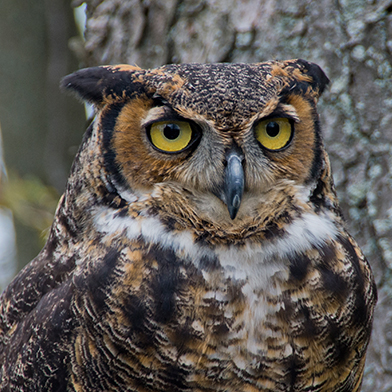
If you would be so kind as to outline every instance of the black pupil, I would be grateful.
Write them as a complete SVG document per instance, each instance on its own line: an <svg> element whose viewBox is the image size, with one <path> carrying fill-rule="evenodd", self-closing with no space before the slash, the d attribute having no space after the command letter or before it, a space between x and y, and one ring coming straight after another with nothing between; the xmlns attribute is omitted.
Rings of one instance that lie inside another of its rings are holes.
<svg viewBox="0 0 392 392"><path fill-rule="evenodd" d="M273 121L271 122L269 122L266 127L266 131L269 137L275 137L279 134L280 130L280 127L278 123Z"/></svg>
<svg viewBox="0 0 392 392"><path fill-rule="evenodd" d="M173 140L179 137L180 133L180 127L176 124L166 124L163 131L164 136L168 139Z"/></svg>

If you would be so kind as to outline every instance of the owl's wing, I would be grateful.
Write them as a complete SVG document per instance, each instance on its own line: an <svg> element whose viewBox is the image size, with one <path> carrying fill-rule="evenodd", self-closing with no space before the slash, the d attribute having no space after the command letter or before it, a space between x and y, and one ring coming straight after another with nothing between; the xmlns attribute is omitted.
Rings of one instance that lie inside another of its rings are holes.
<svg viewBox="0 0 392 392"><path fill-rule="evenodd" d="M63 349L64 343L72 331L71 302L73 294L72 275L76 265L75 258L66 254L62 254L53 249L53 242L50 237L45 247L37 257L23 269L3 293L0 300L0 390L18 390L10 388L23 388L23 390L62 390L57 380L64 379L66 367L62 365L67 354ZM49 378L52 373L57 376L49 381L45 387L38 382L35 375L38 369Z"/></svg>

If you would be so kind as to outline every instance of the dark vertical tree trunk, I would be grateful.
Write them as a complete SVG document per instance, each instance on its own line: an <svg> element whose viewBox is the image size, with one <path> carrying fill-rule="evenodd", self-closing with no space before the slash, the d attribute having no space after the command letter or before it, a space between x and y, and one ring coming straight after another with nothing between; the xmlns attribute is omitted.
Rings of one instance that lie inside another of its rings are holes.
<svg viewBox="0 0 392 392"><path fill-rule="evenodd" d="M42 152L39 159L34 153L40 150L46 125L45 104L45 86L42 82L45 78L45 63L46 53L45 44L44 1L23 1L18 6L14 0L4 0L1 5L0 20L0 34L1 40L0 61L1 65L0 70L1 85L0 90L0 118L4 143L4 150L5 160L10 171L16 171L22 175L33 172L42 174ZM18 222L16 223L19 239L23 244L18 255L26 262L39 251L39 245L33 230L25 227ZM31 99L33 95L35 99Z"/></svg>
<svg viewBox="0 0 392 392"><path fill-rule="evenodd" d="M85 52L86 65L129 63L145 67L153 67L172 62L256 62L273 59L303 58L320 64L332 80L331 86L319 105L326 146L331 157L337 189L350 231L359 242L371 263L378 283L380 297L376 313L372 341L368 354L367 367L363 391L392 391L392 189L392 82L392 0L359 1L351 0L323 0L316 2L308 0L176 0L88 0Z"/></svg>
<svg viewBox="0 0 392 392"><path fill-rule="evenodd" d="M59 79L78 67L77 59L68 48L68 39L77 34L73 14L73 10L68 0L1 0L0 5L0 119L4 144L5 161L11 176L16 175L22 178L39 178L42 182L55 187L60 194L63 190L72 160L81 137L84 120L83 110L75 100L60 93L59 88ZM18 248L17 252L18 270L36 256L42 245L42 239L37 231L21 222L15 215Z"/></svg>

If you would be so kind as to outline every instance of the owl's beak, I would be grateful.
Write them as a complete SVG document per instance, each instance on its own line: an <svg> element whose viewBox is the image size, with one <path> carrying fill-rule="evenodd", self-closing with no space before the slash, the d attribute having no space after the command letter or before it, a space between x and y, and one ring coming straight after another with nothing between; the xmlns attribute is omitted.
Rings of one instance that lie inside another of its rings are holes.
<svg viewBox="0 0 392 392"><path fill-rule="evenodd" d="M234 220L239 210L242 198L244 187L244 172L242 163L243 159L242 153L236 149L232 149L227 152L226 159L227 165L225 169L224 176L224 185L222 201L224 201L227 206L231 219Z"/></svg>

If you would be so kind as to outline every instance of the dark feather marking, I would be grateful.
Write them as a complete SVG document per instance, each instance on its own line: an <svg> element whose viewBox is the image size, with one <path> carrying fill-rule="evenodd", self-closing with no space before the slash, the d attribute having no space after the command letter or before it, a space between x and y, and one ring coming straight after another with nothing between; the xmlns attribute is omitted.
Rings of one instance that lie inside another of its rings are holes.
<svg viewBox="0 0 392 392"><path fill-rule="evenodd" d="M183 392L191 390L187 384L186 379L189 372L185 369L181 368L178 364L168 364L164 372L162 377L164 381L168 383L167 387L161 391L174 392Z"/></svg>
<svg viewBox="0 0 392 392"><path fill-rule="evenodd" d="M319 269L321 276L323 284L323 288L327 291L331 292L336 297L343 303L347 296L349 291L349 287L347 283L344 278L328 268L322 265Z"/></svg>
<svg viewBox="0 0 392 392"><path fill-rule="evenodd" d="M72 227L75 225L75 221L73 219L72 221L65 215L60 215L58 219L59 223L60 224L61 224L68 233L69 234L71 238L76 238L81 231L82 230L78 230L76 227Z"/></svg>
<svg viewBox="0 0 392 392"><path fill-rule="evenodd" d="M317 212L319 211L321 207L325 207L325 194L326 190L325 187L325 183L320 179L318 179L317 184L311 195L309 199L311 203L315 206L315 211Z"/></svg>
<svg viewBox="0 0 392 392"><path fill-rule="evenodd" d="M227 333L230 332L230 328L229 327L225 321L221 322L223 323L214 326L213 329L213 334L219 336L222 340L222 338L226 337Z"/></svg>
<svg viewBox="0 0 392 392"><path fill-rule="evenodd" d="M211 239L209 234L208 231L201 231L198 235L195 240L195 243L203 245L206 244L208 244Z"/></svg>
<svg viewBox="0 0 392 392"><path fill-rule="evenodd" d="M215 257L202 256L200 260L200 264L199 264L201 269L207 271L207 272L211 272L215 270L219 269L220 265L219 259L215 256Z"/></svg>
<svg viewBox="0 0 392 392"><path fill-rule="evenodd" d="M287 224L291 223L293 219L287 211L275 217L274 221L271 220L271 221L267 223L263 232L265 236L265 239L272 239L278 237L282 237L286 232L283 228L279 228L278 224L274 222L279 222ZM294 204L292 204L293 210L294 208Z"/></svg>
<svg viewBox="0 0 392 392"><path fill-rule="evenodd" d="M328 328L330 339L333 345L333 353L332 357L334 366L339 365L343 365L346 361L351 351L351 342L347 341L347 337L344 330L335 321L329 320L328 324L330 324Z"/></svg>
<svg viewBox="0 0 392 392"><path fill-rule="evenodd" d="M227 298L227 301L232 302L239 301L243 302L245 300L245 296L242 290L243 284L241 281L237 281L233 280L230 279L227 283L227 290L226 294Z"/></svg>
<svg viewBox="0 0 392 392"><path fill-rule="evenodd" d="M371 327L369 323L370 317L369 312L369 308L367 304L366 300L363 294L362 293L356 295L355 299L353 317L353 321L355 325L363 326L364 327L366 326L370 334L370 329Z"/></svg>
<svg viewBox="0 0 392 392"><path fill-rule="evenodd" d="M179 267L182 263L172 250L164 250L155 245L150 251L147 257L156 260L158 264L158 269L156 273L152 278L151 283L152 295L155 305L155 317L158 322L167 323L175 316L176 310L175 295L181 288L181 279L179 271Z"/></svg>
<svg viewBox="0 0 392 392"><path fill-rule="evenodd" d="M203 337L203 333L199 332L192 328L191 323L193 320L188 319L184 325L178 325L175 330L171 338L172 343L177 347L178 356L180 356L192 350L188 348L190 342L194 342L196 340L200 341Z"/></svg>
<svg viewBox="0 0 392 392"><path fill-rule="evenodd" d="M264 231L265 235L265 239L270 239L278 237L282 237L284 235L285 231L284 229L280 229L276 223L274 222L270 222L266 227Z"/></svg>
<svg viewBox="0 0 392 392"><path fill-rule="evenodd" d="M308 307L304 305L305 306L301 306L299 310L299 314L301 318L301 322L303 326L302 333L306 338L313 339L319 333L319 329L314 321L311 317L310 311Z"/></svg>
<svg viewBox="0 0 392 392"><path fill-rule="evenodd" d="M118 193L113 190L114 191L109 191L106 187L102 186L97 190L103 195L102 198L102 202L107 205L111 208L116 209L120 209L126 206L127 204L126 200L123 199Z"/></svg>
<svg viewBox="0 0 392 392"><path fill-rule="evenodd" d="M163 217L162 219L161 217L162 223L168 231L173 231L176 229L176 225L177 223L176 219L175 219L171 217ZM158 214L157 212L156 214Z"/></svg>
<svg viewBox="0 0 392 392"><path fill-rule="evenodd" d="M312 164L309 175L307 179L307 184L319 179L322 169L323 165L325 164L323 158L323 148L322 144L321 135L320 124L318 120L314 120L315 133L314 131L315 139L315 144L313 150L313 159ZM314 104L312 104L313 110L313 119L318 117Z"/></svg>
<svg viewBox="0 0 392 392"><path fill-rule="evenodd" d="M129 321L130 325L129 332L129 336L140 348L145 349L153 346L155 341L154 336L154 329L149 326L148 323L149 312L144 302L144 299L139 297L136 295L130 295L125 298L123 305L124 314Z"/></svg>
<svg viewBox="0 0 392 392"><path fill-rule="evenodd" d="M120 207L120 209L115 213L114 217L124 218L124 217L128 216L128 211L129 211L127 207L125 205L124 207Z"/></svg>
<svg viewBox="0 0 392 392"><path fill-rule="evenodd" d="M300 363L296 355L294 354L288 358L288 371L287 376L288 380L288 384L290 387L290 391L294 391L294 388L297 381L298 380L298 376L300 372L304 365Z"/></svg>
<svg viewBox="0 0 392 392"><path fill-rule="evenodd" d="M340 275L333 271L333 267L336 256L335 245L331 242L332 243L324 244L320 249L320 253L322 257L322 261L318 267L317 267L320 273L324 289L332 293L337 298L342 302L346 300L349 290L348 282Z"/></svg>
<svg viewBox="0 0 392 392"><path fill-rule="evenodd" d="M305 279L307 275L311 262L309 258L305 255L303 254L297 254L293 257L289 257L290 265L289 267L290 271L290 278L299 281L301 281Z"/></svg>
<svg viewBox="0 0 392 392"><path fill-rule="evenodd" d="M112 276L118 261L119 253L118 249L110 248L106 254L103 257L99 264L85 279L85 284L87 289L87 293L92 296L93 301L97 309L101 310L106 308L106 301L109 294L107 286L111 285L113 278Z"/></svg>
<svg viewBox="0 0 392 392"><path fill-rule="evenodd" d="M104 157L105 167L108 173L111 173L111 177L115 183L122 186L126 186L126 182L121 172L121 170L119 166L116 161L116 156L115 152L112 147L112 143L113 131L115 127L117 119L125 104L125 102L119 102L114 104L113 104L107 109L105 114L102 118L101 126L103 137Z"/></svg>

